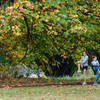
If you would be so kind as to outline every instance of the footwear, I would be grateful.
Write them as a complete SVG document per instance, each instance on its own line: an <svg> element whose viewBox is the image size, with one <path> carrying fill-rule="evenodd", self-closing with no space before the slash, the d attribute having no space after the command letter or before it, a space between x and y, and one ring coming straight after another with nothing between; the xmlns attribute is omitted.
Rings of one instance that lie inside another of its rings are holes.
<svg viewBox="0 0 100 100"><path fill-rule="evenodd" d="M86 85L88 83L84 82L83 83L82 85Z"/></svg>
<svg viewBox="0 0 100 100"><path fill-rule="evenodd" d="M98 85L98 83L94 83L94 85Z"/></svg>
<svg viewBox="0 0 100 100"><path fill-rule="evenodd" d="M78 70L78 73L81 73L81 70Z"/></svg>

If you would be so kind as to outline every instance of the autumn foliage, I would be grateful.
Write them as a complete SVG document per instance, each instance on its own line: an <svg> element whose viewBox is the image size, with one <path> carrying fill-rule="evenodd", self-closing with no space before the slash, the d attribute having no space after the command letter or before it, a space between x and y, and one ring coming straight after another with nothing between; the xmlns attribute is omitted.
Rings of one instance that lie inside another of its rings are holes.
<svg viewBox="0 0 100 100"><path fill-rule="evenodd" d="M54 75L56 74L57 76L65 74L71 75L75 72L76 68L75 66L76 62L80 59L81 53L83 50L87 50L90 56L92 54L90 53L96 54L100 56L100 24L100 1L96 0L44 0L36 1L20 0L17 2L15 2L13 6L11 6L7 7L5 11L1 8L0 13L0 62L1 66L4 65L10 66L16 64L20 62L24 63L28 66L32 66L41 67L47 73ZM61 71L61 74L57 74L55 73L60 73Z"/></svg>

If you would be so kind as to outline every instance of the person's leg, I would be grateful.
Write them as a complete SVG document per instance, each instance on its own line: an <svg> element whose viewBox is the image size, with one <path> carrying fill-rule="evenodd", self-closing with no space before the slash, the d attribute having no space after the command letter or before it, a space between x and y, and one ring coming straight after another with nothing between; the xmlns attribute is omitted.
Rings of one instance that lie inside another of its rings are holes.
<svg viewBox="0 0 100 100"><path fill-rule="evenodd" d="M81 68L80 70L81 66L83 69L83 65L79 63L78 64L78 72L81 72Z"/></svg>
<svg viewBox="0 0 100 100"><path fill-rule="evenodd" d="M81 64L79 62L78 64L78 72L81 72L80 68Z"/></svg>
<svg viewBox="0 0 100 100"><path fill-rule="evenodd" d="M83 64L81 64L81 68L83 68Z"/></svg>
<svg viewBox="0 0 100 100"><path fill-rule="evenodd" d="M98 70L96 70L96 74L97 76L94 84L97 84L98 80L100 76L100 73L99 75Z"/></svg>
<svg viewBox="0 0 100 100"><path fill-rule="evenodd" d="M86 83L87 71L85 68L83 72L84 79L84 83Z"/></svg>

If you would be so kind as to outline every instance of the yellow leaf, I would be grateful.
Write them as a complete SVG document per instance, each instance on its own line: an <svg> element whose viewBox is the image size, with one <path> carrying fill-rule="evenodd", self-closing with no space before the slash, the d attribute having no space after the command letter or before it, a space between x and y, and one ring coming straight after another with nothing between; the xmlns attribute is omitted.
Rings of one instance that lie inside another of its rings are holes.
<svg viewBox="0 0 100 100"><path fill-rule="evenodd" d="M35 7L29 2L28 1L27 6L31 9L33 9Z"/></svg>
<svg viewBox="0 0 100 100"><path fill-rule="evenodd" d="M7 10L12 10L14 8L12 7L8 7Z"/></svg>
<svg viewBox="0 0 100 100"><path fill-rule="evenodd" d="M57 13L56 14L60 11L58 9L53 11Z"/></svg>
<svg viewBox="0 0 100 100"><path fill-rule="evenodd" d="M47 62L49 61L43 58L43 60L45 63L49 63Z"/></svg>
<svg viewBox="0 0 100 100"><path fill-rule="evenodd" d="M22 33L16 32L15 35L20 36L21 34Z"/></svg>
<svg viewBox="0 0 100 100"><path fill-rule="evenodd" d="M81 39L81 41L84 41L85 40L83 36Z"/></svg>
<svg viewBox="0 0 100 100"><path fill-rule="evenodd" d="M36 19L40 18L39 17L39 15L36 15Z"/></svg>
<svg viewBox="0 0 100 100"><path fill-rule="evenodd" d="M33 9L35 7L32 5L28 8Z"/></svg>
<svg viewBox="0 0 100 100"><path fill-rule="evenodd" d="M46 79L47 79L47 77L43 72L42 77Z"/></svg>
<svg viewBox="0 0 100 100"><path fill-rule="evenodd" d="M44 20L47 22L50 20L46 19Z"/></svg>
<svg viewBox="0 0 100 100"><path fill-rule="evenodd" d="M6 14L9 15L11 16L13 14L10 12Z"/></svg>
<svg viewBox="0 0 100 100"><path fill-rule="evenodd" d="M6 57L6 61L7 60L10 58Z"/></svg>
<svg viewBox="0 0 100 100"><path fill-rule="evenodd" d="M0 35L0 42L3 38L2 35L1 37Z"/></svg>
<svg viewBox="0 0 100 100"><path fill-rule="evenodd" d="M21 54L18 55L19 58L23 58L25 56Z"/></svg>
<svg viewBox="0 0 100 100"><path fill-rule="evenodd" d="M18 8L19 6L18 2L16 3L14 3L14 8Z"/></svg>
<svg viewBox="0 0 100 100"><path fill-rule="evenodd" d="M68 15L74 18L77 18L78 17L77 13L76 15L72 14Z"/></svg>
<svg viewBox="0 0 100 100"><path fill-rule="evenodd" d="M42 2L45 2L47 0L42 0Z"/></svg>
<svg viewBox="0 0 100 100"><path fill-rule="evenodd" d="M49 28L51 31L52 27L52 26L50 26Z"/></svg>
<svg viewBox="0 0 100 100"><path fill-rule="evenodd" d="M53 16L54 16L54 12L50 12L50 15Z"/></svg>

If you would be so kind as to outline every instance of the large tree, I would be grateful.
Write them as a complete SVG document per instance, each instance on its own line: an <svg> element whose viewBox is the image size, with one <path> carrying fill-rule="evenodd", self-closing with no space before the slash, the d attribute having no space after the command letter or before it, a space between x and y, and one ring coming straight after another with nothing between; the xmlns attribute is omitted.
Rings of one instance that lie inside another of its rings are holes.
<svg viewBox="0 0 100 100"><path fill-rule="evenodd" d="M99 7L100 3L98 0L95 1L93 0L46 0L32 1L22 0L23 1L15 2L13 6L8 7L4 13L2 9L0 12L0 50L3 61L0 62L3 64L15 64L21 62L22 62L29 65L34 65L40 67L49 73L49 72L56 76L68 74L68 75L72 75L75 71L76 67L75 66L76 62L80 59L81 54L83 50L88 50L89 53L93 52L99 55L100 51L100 32L99 34L100 28L99 29L100 21L100 11Z"/></svg>

